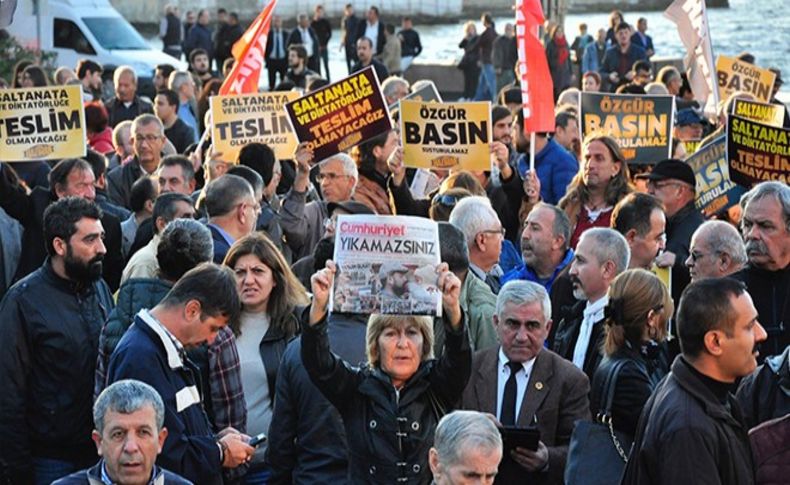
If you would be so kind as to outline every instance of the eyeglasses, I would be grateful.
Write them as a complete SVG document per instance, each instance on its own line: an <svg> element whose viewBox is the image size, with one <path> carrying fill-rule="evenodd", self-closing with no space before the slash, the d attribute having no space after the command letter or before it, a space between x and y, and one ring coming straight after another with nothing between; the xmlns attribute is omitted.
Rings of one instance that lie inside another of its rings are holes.
<svg viewBox="0 0 790 485"><path fill-rule="evenodd" d="M459 198L455 196L443 194L436 194L432 200L432 205L436 205L440 204L449 207L453 207L458 203Z"/></svg>
<svg viewBox="0 0 790 485"><path fill-rule="evenodd" d="M714 251L710 253L707 253L707 254L695 251L690 252L690 258L692 262L696 262L706 256L713 255L718 255L718 251Z"/></svg>
<svg viewBox="0 0 790 485"><path fill-rule="evenodd" d="M136 143L148 142L149 143L160 140L162 137L161 135L149 134L145 135L134 135L134 139Z"/></svg>
<svg viewBox="0 0 790 485"><path fill-rule="evenodd" d="M686 186L686 184L679 182L670 181L662 182L648 181L647 186L649 187L647 188L661 189L668 186Z"/></svg>
<svg viewBox="0 0 790 485"><path fill-rule="evenodd" d="M332 182L339 178L349 177L348 175L342 174L337 174L329 172L330 173L318 173L316 176L316 181L320 183L327 179L328 182Z"/></svg>

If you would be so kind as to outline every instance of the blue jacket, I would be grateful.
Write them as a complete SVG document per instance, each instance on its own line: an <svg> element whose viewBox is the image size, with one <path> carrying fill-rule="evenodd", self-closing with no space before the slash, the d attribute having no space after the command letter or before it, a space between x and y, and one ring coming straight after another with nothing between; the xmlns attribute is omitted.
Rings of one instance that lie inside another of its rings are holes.
<svg viewBox="0 0 790 485"><path fill-rule="evenodd" d="M210 60L213 58L214 48L211 29L196 22L193 27L189 30L184 43L184 51L188 58L190 51L200 48L205 50Z"/></svg>
<svg viewBox="0 0 790 485"><path fill-rule="evenodd" d="M157 390L165 404L165 426L169 432L162 451L157 460L157 464L182 476L193 482L209 485L222 483L222 467L220 459L220 450L212 434L209 421L203 409L196 385L196 372L190 362L183 357L183 350L179 351L163 327L155 322L149 323L138 314L134 322L124 335L110 358L107 374L109 384L124 379L136 379L147 383Z"/></svg>
<svg viewBox="0 0 790 485"><path fill-rule="evenodd" d="M585 47L582 59L582 74L591 71L598 72L600 68L600 62L602 59L602 55L599 59L598 50L598 46L597 42L592 42Z"/></svg>
<svg viewBox="0 0 790 485"><path fill-rule="evenodd" d="M535 154L535 169L541 184L541 197L542 201L549 204L556 205L565 194L569 184L578 171L578 163L570 152L550 138L545 147ZM518 173L523 179L529 167L529 153L522 155L518 161Z"/></svg>
<svg viewBox="0 0 790 485"><path fill-rule="evenodd" d="M513 269L502 276L501 281L503 287L507 282L515 280L523 280L535 282L541 284L545 288L547 292L551 292L551 288L559 273L568 265L572 262L574 255L573 249L568 249L565 256L548 280L541 280L533 270L524 264L519 267Z"/></svg>

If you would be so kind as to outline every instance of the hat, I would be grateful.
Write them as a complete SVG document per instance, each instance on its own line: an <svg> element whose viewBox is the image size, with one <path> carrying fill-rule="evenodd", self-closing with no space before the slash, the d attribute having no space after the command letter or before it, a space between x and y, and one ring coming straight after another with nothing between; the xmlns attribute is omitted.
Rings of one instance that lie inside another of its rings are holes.
<svg viewBox="0 0 790 485"><path fill-rule="evenodd" d="M678 111L675 126L685 126L693 124L702 124L704 120L693 108L685 108Z"/></svg>
<svg viewBox="0 0 790 485"><path fill-rule="evenodd" d="M384 262L379 270L379 278L383 279L388 277L391 274L395 272L400 272L405 273L409 271L409 269L401 263L387 261L389 262Z"/></svg>
<svg viewBox="0 0 790 485"><path fill-rule="evenodd" d="M781 75L781 71L779 68L775 67L771 67L770 66L769 71L773 72L776 76L775 80L775 84L780 86L784 84Z"/></svg>
<svg viewBox="0 0 790 485"><path fill-rule="evenodd" d="M375 215L376 213L366 205L356 201L346 200L348 201L335 202L331 202L327 204L328 215L331 216L336 209L340 209L349 214L356 215Z"/></svg>
<svg viewBox="0 0 790 485"><path fill-rule="evenodd" d="M675 159L668 159L660 162L653 168L652 172L637 175L636 179L647 179L653 181L660 181L670 179L678 180L686 183L694 187L696 186L696 179L692 168L685 162Z"/></svg>

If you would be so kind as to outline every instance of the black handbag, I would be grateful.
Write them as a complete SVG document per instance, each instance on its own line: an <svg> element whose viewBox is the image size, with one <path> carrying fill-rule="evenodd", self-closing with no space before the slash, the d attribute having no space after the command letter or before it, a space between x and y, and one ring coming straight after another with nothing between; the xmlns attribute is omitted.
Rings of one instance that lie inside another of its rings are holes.
<svg viewBox="0 0 790 485"><path fill-rule="evenodd" d="M616 360L613 364L605 381L602 395L605 399L601 410L593 421L577 421L571 438L564 476L565 485L611 485L620 483L634 438L612 428L611 411L618 374L626 360Z"/></svg>

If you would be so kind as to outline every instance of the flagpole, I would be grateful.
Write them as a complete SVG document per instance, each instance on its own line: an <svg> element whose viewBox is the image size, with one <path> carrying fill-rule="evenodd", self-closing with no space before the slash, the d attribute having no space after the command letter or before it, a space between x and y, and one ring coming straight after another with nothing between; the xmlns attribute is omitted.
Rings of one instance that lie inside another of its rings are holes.
<svg viewBox="0 0 790 485"><path fill-rule="evenodd" d="M535 143L536 137L534 132L530 133L530 171L534 171L535 157Z"/></svg>

